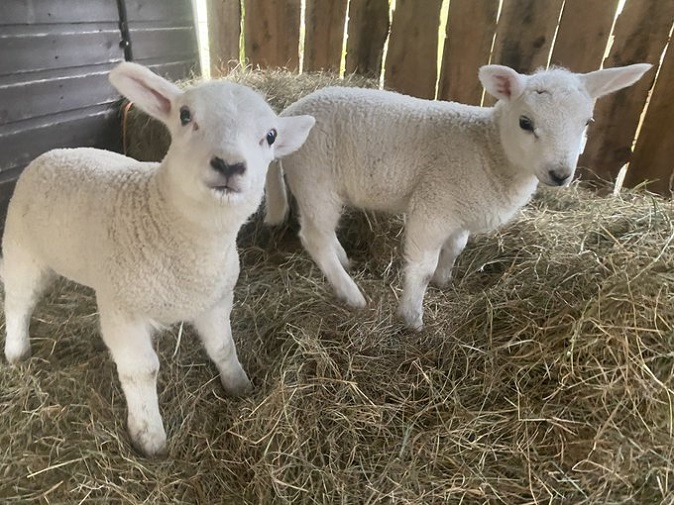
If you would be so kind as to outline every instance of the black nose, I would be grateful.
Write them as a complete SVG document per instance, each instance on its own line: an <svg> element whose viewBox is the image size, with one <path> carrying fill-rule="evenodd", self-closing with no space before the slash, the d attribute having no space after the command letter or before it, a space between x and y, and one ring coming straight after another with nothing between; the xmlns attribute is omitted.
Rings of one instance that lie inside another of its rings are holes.
<svg viewBox="0 0 674 505"><path fill-rule="evenodd" d="M567 172L560 172L553 170L549 170L548 174L552 182L556 185L560 186L564 184L568 180L570 176Z"/></svg>
<svg viewBox="0 0 674 505"><path fill-rule="evenodd" d="M218 157L213 157L210 162L211 167L218 172L228 177L235 175L240 175L244 173L246 168L245 163L241 162L232 164L228 164L222 159Z"/></svg>

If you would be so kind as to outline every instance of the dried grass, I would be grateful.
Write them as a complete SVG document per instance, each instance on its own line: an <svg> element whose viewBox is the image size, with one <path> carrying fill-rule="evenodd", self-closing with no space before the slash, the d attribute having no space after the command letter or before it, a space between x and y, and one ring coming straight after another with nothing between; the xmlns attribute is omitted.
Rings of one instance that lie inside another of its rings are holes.
<svg viewBox="0 0 674 505"><path fill-rule="evenodd" d="M354 213L345 218L341 237L354 262L354 276L369 298L368 308L354 313L340 305L290 230L269 232L256 217L241 236L242 273L235 294L233 328L242 361L257 386L251 398L224 398L215 370L189 328L166 331L156 341L162 365L159 378L160 404L169 438L170 454L165 460L146 460L132 451L124 425L125 407L113 365L98 335L95 303L90 291L62 281L39 306L32 324L33 359L19 367L0 366L0 502L5 503L70 503L517 504L674 504L674 283L674 210L670 202L639 192L604 198L574 187L541 193L512 223L494 235L473 237L457 264L453 285L444 291L431 288L425 301L427 329L418 334L407 332L392 315L400 289L400 219Z"/></svg>

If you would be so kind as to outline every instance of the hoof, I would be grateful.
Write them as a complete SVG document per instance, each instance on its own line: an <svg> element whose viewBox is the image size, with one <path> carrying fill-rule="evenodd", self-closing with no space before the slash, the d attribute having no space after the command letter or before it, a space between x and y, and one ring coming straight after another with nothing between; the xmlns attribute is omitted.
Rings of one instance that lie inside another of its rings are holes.
<svg viewBox="0 0 674 505"><path fill-rule="evenodd" d="M154 458L164 457L167 453L167 444L166 435L162 426L160 430L151 430L147 429L139 431L129 430L132 444L136 451L147 457Z"/></svg>
<svg viewBox="0 0 674 505"><path fill-rule="evenodd" d="M398 314L403 320L407 328L414 331L419 332L423 330L423 314L421 310L407 308L401 306L398 310Z"/></svg>
<svg viewBox="0 0 674 505"><path fill-rule="evenodd" d="M366 307L367 303L365 299L362 295L357 299L352 299L346 300L346 303L351 307L355 309L362 309Z"/></svg>
<svg viewBox="0 0 674 505"><path fill-rule="evenodd" d="M367 303L364 297L358 288L355 288L355 291L347 293L338 293L338 298L344 302L349 306L356 309L361 309L366 307Z"/></svg>
<svg viewBox="0 0 674 505"><path fill-rule="evenodd" d="M243 369L242 368L240 373L233 377L224 377L221 373L221 383L227 395L234 397L243 397L248 395L252 392L254 388L252 383Z"/></svg>
<svg viewBox="0 0 674 505"><path fill-rule="evenodd" d="M30 345L24 345L14 346L7 343L5 347L5 356L7 360L10 364L16 364L22 361L28 360L31 356L31 349Z"/></svg>
<svg viewBox="0 0 674 505"><path fill-rule="evenodd" d="M440 274L436 272L431 279L431 283L435 286L439 288L446 288L450 284L451 278L451 274Z"/></svg>

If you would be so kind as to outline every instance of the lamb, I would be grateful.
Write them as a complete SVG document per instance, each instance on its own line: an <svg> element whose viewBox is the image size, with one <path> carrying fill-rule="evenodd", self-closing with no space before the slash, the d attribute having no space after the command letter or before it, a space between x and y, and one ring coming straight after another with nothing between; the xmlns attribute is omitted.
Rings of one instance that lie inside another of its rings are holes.
<svg viewBox="0 0 674 505"><path fill-rule="evenodd" d="M55 275L63 276L94 289L99 312L102 337L113 357L128 407L128 429L133 445L146 456L162 455L166 450L166 436L158 406L156 384L159 362L152 345L152 330L181 321L192 322L211 360L216 364L224 390L233 395L244 395L253 387L237 356L230 325L234 286L240 270L235 240L240 227L260 205L268 163L297 149L306 138L315 121L309 116L279 118L260 95L245 86L226 82L205 82L183 91L141 65L124 62L112 70L109 77L112 84L142 110L166 124L173 141L162 163L143 163L109 151L86 148L53 150L36 158L21 174L9 206L3 240L3 261L1 275L4 282L6 326L5 358L12 364L30 356L29 319L38 299Z"/></svg>
<svg viewBox="0 0 674 505"><path fill-rule="evenodd" d="M303 148L269 169L266 185L266 224L281 224L289 210L283 175L298 204L301 242L341 299L353 307L365 307L366 301L355 282L346 272L350 261L334 233L344 206L406 215L404 247L406 260L402 296L397 310L409 328L419 330L423 329L423 299L429 280L441 287L450 282L452 267L471 234L492 231L507 221L529 201L539 181L548 186L566 186L573 178L581 144L597 98L635 83L652 66L644 63L579 74L558 67L525 76L500 64L480 67L479 78L486 91L499 100L494 107L478 107L449 102L423 100L388 91L334 87L318 90L289 106L281 115L311 114L317 121Z"/></svg>

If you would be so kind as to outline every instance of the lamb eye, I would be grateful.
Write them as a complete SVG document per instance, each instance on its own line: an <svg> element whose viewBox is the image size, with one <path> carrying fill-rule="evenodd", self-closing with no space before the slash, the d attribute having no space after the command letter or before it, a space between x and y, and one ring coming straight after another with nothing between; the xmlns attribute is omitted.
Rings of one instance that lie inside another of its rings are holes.
<svg viewBox="0 0 674 505"><path fill-rule="evenodd" d="M594 122L594 118L591 118L587 120L586 125L587 126L588 126L592 123Z"/></svg>
<svg viewBox="0 0 674 505"><path fill-rule="evenodd" d="M187 125L192 119L191 113L188 107L184 106L180 108L180 121L183 126Z"/></svg>
<svg viewBox="0 0 674 505"><path fill-rule="evenodd" d="M520 116L519 121L519 125L522 130L534 133L534 125L533 123L528 117L524 116Z"/></svg>
<svg viewBox="0 0 674 505"><path fill-rule="evenodd" d="M267 144L271 146L275 141L277 136L277 132L275 129L271 129L267 134L266 136Z"/></svg>

